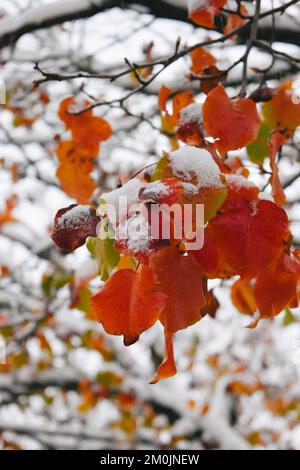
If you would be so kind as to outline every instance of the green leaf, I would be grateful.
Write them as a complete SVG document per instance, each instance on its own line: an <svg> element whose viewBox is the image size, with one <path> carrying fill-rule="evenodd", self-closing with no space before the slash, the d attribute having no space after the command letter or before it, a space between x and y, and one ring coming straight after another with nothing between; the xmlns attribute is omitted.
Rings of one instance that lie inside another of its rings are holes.
<svg viewBox="0 0 300 470"><path fill-rule="evenodd" d="M114 239L110 237L112 234L105 220L102 220L100 230L102 234L106 233L108 236L100 238L98 237L92 237L88 238L86 245L93 257L97 260L99 273L103 281L106 281L109 277L112 271L117 265L120 258L119 254L114 247Z"/></svg>
<svg viewBox="0 0 300 470"><path fill-rule="evenodd" d="M285 307L285 315L283 321L283 325L286 326L290 325L291 324L296 322L296 319L291 310L287 307L286 309Z"/></svg>
<svg viewBox="0 0 300 470"><path fill-rule="evenodd" d="M79 300L77 304L76 303L76 308L83 312L87 313L88 315L91 311L90 300L91 295L91 291L87 288L84 288L80 290L79 295Z"/></svg>
<svg viewBox="0 0 300 470"><path fill-rule="evenodd" d="M263 121L261 124L259 131L258 138L247 147L248 156L251 162L258 164L263 164L265 158L269 155L268 146L268 142L270 133L272 129L269 124Z"/></svg>
<svg viewBox="0 0 300 470"><path fill-rule="evenodd" d="M43 276L41 286L43 293L48 297L55 295L56 291L62 288L72 280L73 276L72 274L63 271L59 269L52 274L48 276L48 275Z"/></svg>
<svg viewBox="0 0 300 470"><path fill-rule="evenodd" d="M158 162L152 175L152 181L155 181L163 179L169 177L173 177L172 172L169 166L169 163L168 154L165 153L160 159Z"/></svg>

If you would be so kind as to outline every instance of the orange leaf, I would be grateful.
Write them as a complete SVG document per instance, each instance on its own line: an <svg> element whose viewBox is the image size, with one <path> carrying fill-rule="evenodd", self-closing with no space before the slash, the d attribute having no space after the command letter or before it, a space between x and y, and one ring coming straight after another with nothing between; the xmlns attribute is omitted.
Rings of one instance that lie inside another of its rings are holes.
<svg viewBox="0 0 300 470"><path fill-rule="evenodd" d="M255 313L257 309L252 289L249 284L249 283L243 280L238 280L233 284L231 292L231 297L233 304L240 312L244 314L251 315Z"/></svg>
<svg viewBox="0 0 300 470"><path fill-rule="evenodd" d="M93 169L93 160L88 155L86 150L75 143L70 141L60 143L56 151L60 164L57 170L56 175L64 192L71 197L75 198L79 204L89 204L96 185L90 175Z"/></svg>
<svg viewBox="0 0 300 470"><path fill-rule="evenodd" d="M174 357L173 342L173 334L168 333L165 329L165 357L163 361L158 368L156 373L151 380L150 384L156 384L159 380L168 378L175 375L177 373L175 361Z"/></svg>
<svg viewBox="0 0 300 470"><path fill-rule="evenodd" d="M202 74L204 69L208 67L212 66L216 64L216 60L214 56L208 52L203 48L200 47L195 49L190 54L192 62L192 66L191 68L194 73L198 75Z"/></svg>
<svg viewBox="0 0 300 470"><path fill-rule="evenodd" d="M227 17L227 21L226 25L224 29L224 34L227 34L243 25L246 21L246 19L240 17L238 13L229 13ZM248 9L243 6L241 6L240 11L243 15L247 15L248 11L246 10ZM235 37L234 35L231 39L232 39L236 38Z"/></svg>
<svg viewBox="0 0 300 470"><path fill-rule="evenodd" d="M209 28L215 28L214 17L221 14L221 9L227 2L227 0L190 0L189 5L189 18L195 23L202 26Z"/></svg>
<svg viewBox="0 0 300 470"><path fill-rule="evenodd" d="M166 108L167 102L172 92L169 88L163 85L160 89L158 99L158 106L161 111L166 111Z"/></svg>
<svg viewBox="0 0 300 470"><path fill-rule="evenodd" d="M205 77L206 75L206 79L202 79L201 82L200 87L202 92L208 95L210 91L217 87L220 83L226 81L227 75L228 74L226 71L222 71L218 69L219 68L213 65L208 67L203 70L203 75L201 76Z"/></svg>
<svg viewBox="0 0 300 470"><path fill-rule="evenodd" d="M286 137L280 133L276 132L271 135L268 146L270 159L270 165L273 173L270 178L270 182L272 187L272 194L277 205L283 205L286 203L286 199L282 185L279 176L279 170L276 161L276 156L279 151L281 147L286 141Z"/></svg>
<svg viewBox="0 0 300 470"><path fill-rule="evenodd" d="M89 153L91 157L96 157L99 150L99 144L100 142L108 139L112 134L112 130L108 122L98 117L94 117L91 109L78 114L69 114L73 111L72 106L76 111L76 104L73 98L70 97L65 99L61 102L58 114L60 118L65 124L67 129L71 131L74 141L85 148ZM83 106L87 106L89 104L84 102Z"/></svg>
<svg viewBox="0 0 300 470"><path fill-rule="evenodd" d="M86 119L90 119L92 116L92 110L88 110L78 115L71 114L77 109L76 103L73 97L68 97L61 101L59 108L58 113L59 118L63 121L65 125L67 130L71 130L81 125ZM82 107L88 106L89 102L82 103Z"/></svg>
<svg viewBox="0 0 300 470"><path fill-rule="evenodd" d="M244 199L251 201L257 199L259 194L259 189L256 185L246 178L240 175L234 174L226 174L225 179L229 195L233 196L237 196Z"/></svg>
<svg viewBox="0 0 300 470"><path fill-rule="evenodd" d="M183 329L195 323L201 319L201 315L200 308L206 304L206 299L202 288L203 275L200 266L193 258L180 255L175 247L167 247L150 257L149 264L158 277L161 291L167 295L167 302L160 316L160 320L169 333L174 333L178 330Z"/></svg>
<svg viewBox="0 0 300 470"><path fill-rule="evenodd" d="M166 296L162 293L158 291L158 283L157 278L153 271L146 265L141 265L136 272L130 269L126 269L115 272L98 293L91 297L91 302L93 311L97 319L103 326L106 332L113 335L124 335L124 345L130 345L137 341L140 335L154 324L157 320L166 303Z"/></svg>
<svg viewBox="0 0 300 470"><path fill-rule="evenodd" d="M260 120L255 103L249 99L237 99L231 100L228 96L223 86L219 86L210 92L203 106L203 120L205 128L208 134L218 140L214 143L216 147L223 156L229 151L238 149L248 145L256 139L258 135Z"/></svg>

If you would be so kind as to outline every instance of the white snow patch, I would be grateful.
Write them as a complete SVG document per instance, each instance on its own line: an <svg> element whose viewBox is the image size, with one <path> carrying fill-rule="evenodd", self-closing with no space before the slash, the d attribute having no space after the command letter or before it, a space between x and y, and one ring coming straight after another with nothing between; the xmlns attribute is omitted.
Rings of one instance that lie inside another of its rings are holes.
<svg viewBox="0 0 300 470"><path fill-rule="evenodd" d="M218 167L210 153L206 150L188 146L184 146L170 154L170 161L173 174L179 178L183 178L188 182L194 182L196 177L196 184L198 189L204 187L224 187L220 177L221 175Z"/></svg>
<svg viewBox="0 0 300 470"><path fill-rule="evenodd" d="M101 195L101 199L103 199L107 205L111 205L116 211L117 216L120 220L125 216L129 208L134 204L138 203L139 199L139 192L143 185L141 181L136 178L130 180L125 184L123 186L112 191ZM101 205L100 210L101 212Z"/></svg>
<svg viewBox="0 0 300 470"><path fill-rule="evenodd" d="M226 182L233 185L234 187L238 189L242 189L243 187L250 188L255 188L256 186L254 183L241 175L230 174L226 174L225 176Z"/></svg>
<svg viewBox="0 0 300 470"><path fill-rule="evenodd" d="M201 125L202 118L202 114L201 105L198 103L192 103L181 110L180 115L180 125L184 125L184 124L193 122L197 122Z"/></svg>
<svg viewBox="0 0 300 470"><path fill-rule="evenodd" d="M151 240L151 230L147 220L144 215L140 213L131 217L127 219L118 226L116 237L116 240L127 240L127 245L128 249L134 253L145 253L149 251L149 244Z"/></svg>
<svg viewBox="0 0 300 470"><path fill-rule="evenodd" d="M166 196L170 193L170 189L167 185L160 181L156 181L151 183L150 183L143 188L143 197L147 198L147 197L151 198L153 197Z"/></svg>
<svg viewBox="0 0 300 470"><path fill-rule="evenodd" d="M73 228L88 221L91 215L90 206L86 205L78 205L71 209L65 213L58 219L57 223L58 227L65 228Z"/></svg>

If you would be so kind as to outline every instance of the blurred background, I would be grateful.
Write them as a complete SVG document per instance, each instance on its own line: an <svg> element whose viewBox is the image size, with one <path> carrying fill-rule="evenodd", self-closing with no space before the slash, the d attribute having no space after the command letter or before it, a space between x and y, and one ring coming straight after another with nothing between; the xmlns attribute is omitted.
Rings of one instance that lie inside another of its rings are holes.
<svg viewBox="0 0 300 470"><path fill-rule="evenodd" d="M197 28L187 21L186 0L174 0L122 2L108 1L2 0L0 14L0 80L6 91L6 102L0 110L0 360L0 449L300 449L300 316L297 310L287 310L275 319L262 322L254 331L246 328L251 319L238 313L233 306L230 296L230 282L210 281L220 305L214 317L207 316L198 324L176 335L175 346L179 374L154 386L148 383L163 356L164 349L162 327L158 324L142 335L138 343L125 349L121 338L108 336L92 316L89 305L89 294L100 287L99 279L85 282L95 263L84 246L70 254L64 254L51 242L50 231L56 210L74 203L61 189L56 176L57 162L55 151L58 140L67 134L57 115L60 100L71 95L90 101L113 101L129 94L128 99L95 109L95 113L109 121L113 130L112 138L102 143L93 173L97 185L96 196L115 187L146 166L156 162L164 150L170 150L172 143L162 131L156 96L162 84L178 89L187 86L186 77L190 67L190 58L185 56L163 71L158 78L142 90L131 94L138 85L133 73L112 81L109 77L123 70L125 57L132 63L152 60L172 54L179 36L183 46L220 36L220 32ZM300 58L299 2L265 1L262 6L266 11L293 2L283 15L271 15L259 24L259 38L270 43L277 54L253 47L248 64L248 90L253 91L262 79L274 87L287 76L297 83ZM295 133L293 144L286 146L280 161L280 169L286 188L288 210L296 245L300 243L300 192L299 133ZM243 32L235 40L214 45L208 49L217 58L219 70L227 70L246 49L247 32ZM232 95L241 81L242 63L228 71L226 86ZM255 165L247 164L253 181L263 190L268 178ZM206 96L194 87L197 100L201 104ZM253 2L243 2L252 15ZM235 152L243 161L246 157L242 152ZM75 78L80 71L88 76Z"/></svg>

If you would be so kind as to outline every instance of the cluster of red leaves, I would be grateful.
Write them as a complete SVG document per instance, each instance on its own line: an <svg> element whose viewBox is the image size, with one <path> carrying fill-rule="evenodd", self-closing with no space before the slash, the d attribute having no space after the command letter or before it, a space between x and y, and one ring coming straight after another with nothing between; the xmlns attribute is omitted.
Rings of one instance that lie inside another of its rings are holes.
<svg viewBox="0 0 300 470"><path fill-rule="evenodd" d="M242 314L258 314L252 326L260 319L274 317L286 307L294 307L298 305L297 291L300 275L300 254L290 248L292 240L287 216L282 206L286 199L279 181L276 154L300 124L300 106L291 102L290 86L286 84L271 93L270 98L263 104L263 116L271 131L267 143L272 171L271 181L274 201L259 199L259 188L248 180L249 173L238 157L226 162L222 160L228 152L245 147L257 141L261 122L255 99L230 99L223 86L217 85L210 91L202 108L195 101L191 92L174 93L166 87L161 87L158 104L162 115L163 130L174 133L176 137L194 148L192 152L185 152L183 158L195 157L195 150L203 164L200 173L187 161L188 171L176 172L172 166L171 155L165 154L158 163L150 183L146 182L139 191L138 200L146 210L163 205L205 204L204 244L202 248L195 251L188 249L184 239L175 240L173 226L168 240L151 239L146 251L141 248L131 247L129 238L106 244L99 243L96 254L105 265L105 286L90 299L94 315L110 335L123 335L125 345L133 344L141 334L159 320L164 327L166 356L152 380L152 384L176 373L172 338L176 332L196 323L207 314L214 315L219 304L207 287L207 280L239 277L232 287L232 301ZM63 226L60 221L65 212L59 212L55 223L53 240L71 250L83 244L87 236L95 236L95 227L99 220L94 212L90 212L90 219L83 225ZM202 64L213 64L213 58L199 50L192 58L194 72L202 72ZM208 185L202 184L205 179L205 167L216 163L217 179ZM73 117L67 116L66 125L73 129ZM74 134L79 145L84 132ZM198 228L199 221L192 219L192 229ZM125 223L130 222L131 215L125 214ZM207 137L215 138L214 143L208 143ZM169 99L172 104L171 112L167 109ZM146 214L145 224L152 223ZM186 191L193 187L192 194Z"/></svg>
<svg viewBox="0 0 300 470"><path fill-rule="evenodd" d="M91 108L76 115L76 104L73 98L70 97L65 99L61 102L58 114L60 118L64 123L67 130L71 131L72 140L61 141L56 150L56 154L59 161L59 165L56 174L65 193L74 198L81 204L89 203L96 185L90 174L94 167L94 159L98 156L100 143L106 140L111 136L112 132L110 125L106 120L94 116ZM84 103L85 107L89 103Z"/></svg>

